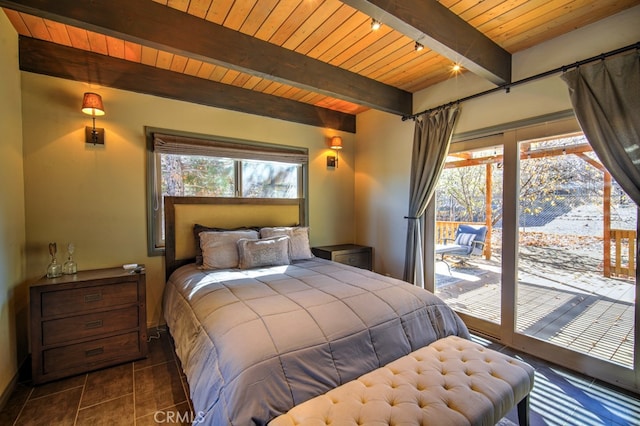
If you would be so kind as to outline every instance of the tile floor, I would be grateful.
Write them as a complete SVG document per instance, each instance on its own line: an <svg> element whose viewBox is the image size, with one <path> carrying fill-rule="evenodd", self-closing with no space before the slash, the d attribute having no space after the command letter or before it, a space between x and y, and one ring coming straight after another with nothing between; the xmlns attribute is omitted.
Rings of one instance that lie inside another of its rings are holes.
<svg viewBox="0 0 640 426"><path fill-rule="evenodd" d="M535 368L535 377L534 388L530 396L530 422L531 426L554 425L587 426L595 425L610 426L640 426L640 395L602 382L555 365L477 336L472 336L472 340L482 345L525 361ZM517 424L517 413L514 408L506 417Z"/></svg>
<svg viewBox="0 0 640 426"><path fill-rule="evenodd" d="M151 340L147 359L110 368L35 387L27 381L20 384L0 414L0 425L126 425L189 424L191 408L186 381L176 359L171 341L166 333L160 333L158 338ZM608 426L629 425L640 425L640 396L596 381L555 366L475 336L474 341L496 350L521 358L536 368L536 383L530 399L532 426L545 425L604 425ZM506 418L517 423L515 408Z"/></svg>
<svg viewBox="0 0 640 426"><path fill-rule="evenodd" d="M159 333L159 338L151 339L149 343L149 356L145 359L34 387L28 381L20 384L0 414L0 425L107 425L111 426L122 425L190 424L191 407L186 382L175 356L171 341L166 333Z"/></svg>

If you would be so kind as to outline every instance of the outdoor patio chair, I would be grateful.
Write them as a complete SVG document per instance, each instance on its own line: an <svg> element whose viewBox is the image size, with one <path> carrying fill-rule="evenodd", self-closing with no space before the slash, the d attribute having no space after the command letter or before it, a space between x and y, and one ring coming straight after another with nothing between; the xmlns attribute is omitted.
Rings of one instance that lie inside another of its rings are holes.
<svg viewBox="0 0 640 426"><path fill-rule="evenodd" d="M436 246L436 254L441 254L441 260L444 261L444 256L454 256L463 259L464 264L464 258L470 258L473 256L480 256L483 254L487 230L487 226L483 226L460 224L456 231L454 240L448 239L444 239L443 244Z"/></svg>

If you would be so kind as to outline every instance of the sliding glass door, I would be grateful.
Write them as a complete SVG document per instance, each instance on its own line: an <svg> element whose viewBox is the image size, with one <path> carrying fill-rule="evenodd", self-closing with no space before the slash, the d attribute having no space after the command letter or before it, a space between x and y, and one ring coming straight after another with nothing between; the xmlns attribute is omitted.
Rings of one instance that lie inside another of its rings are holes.
<svg viewBox="0 0 640 426"><path fill-rule="evenodd" d="M637 327L640 316L636 308L636 289L638 209L601 164L573 118L504 132L497 135L453 144L437 192L428 211L433 225L427 231L428 237L433 238L433 265L426 269L435 292L458 312L473 332L490 337L507 345L597 378L637 391L640 385ZM451 245L464 245L466 240L457 238L464 226L487 227L481 252L468 255L454 250Z"/></svg>
<svg viewBox="0 0 640 426"><path fill-rule="evenodd" d="M598 160L585 137L580 134L570 136L520 142L520 177L517 305L516 332L562 348L633 369L635 336L634 324L636 288L635 283L635 253L637 214L636 206L611 177Z"/></svg>

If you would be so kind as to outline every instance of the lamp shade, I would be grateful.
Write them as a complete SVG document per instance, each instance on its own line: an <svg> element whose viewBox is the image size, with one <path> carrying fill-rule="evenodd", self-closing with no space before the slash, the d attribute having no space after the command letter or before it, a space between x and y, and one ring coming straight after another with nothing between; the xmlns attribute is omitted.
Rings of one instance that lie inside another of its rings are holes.
<svg viewBox="0 0 640 426"><path fill-rule="evenodd" d="M88 92L84 94L82 105L82 112L89 115L96 116L101 116L105 114L102 99L100 95L92 92Z"/></svg>
<svg viewBox="0 0 640 426"><path fill-rule="evenodd" d="M333 149L337 150L342 149L342 138L338 136L331 137L330 148Z"/></svg>

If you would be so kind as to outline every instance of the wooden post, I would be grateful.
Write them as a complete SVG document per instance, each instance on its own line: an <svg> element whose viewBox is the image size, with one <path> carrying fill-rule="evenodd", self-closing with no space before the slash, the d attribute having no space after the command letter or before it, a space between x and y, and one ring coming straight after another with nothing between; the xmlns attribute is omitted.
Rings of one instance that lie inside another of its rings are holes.
<svg viewBox="0 0 640 426"><path fill-rule="evenodd" d="M492 163L488 163L486 166L486 177L485 200L486 205L485 210L486 221L487 231L485 241L484 251L484 255L487 260L490 260L492 247L491 248L492 226L492 210L491 206L492 202Z"/></svg>
<svg viewBox="0 0 640 426"><path fill-rule="evenodd" d="M605 170L603 180L603 237L604 257L603 255L604 263L604 277L611 277L611 218L610 209L611 187L612 181L611 174Z"/></svg>

